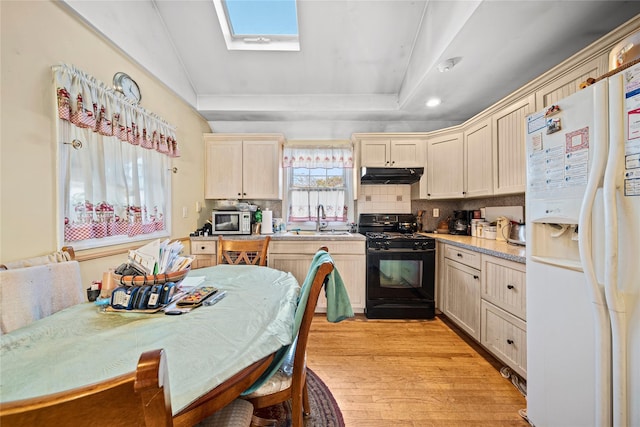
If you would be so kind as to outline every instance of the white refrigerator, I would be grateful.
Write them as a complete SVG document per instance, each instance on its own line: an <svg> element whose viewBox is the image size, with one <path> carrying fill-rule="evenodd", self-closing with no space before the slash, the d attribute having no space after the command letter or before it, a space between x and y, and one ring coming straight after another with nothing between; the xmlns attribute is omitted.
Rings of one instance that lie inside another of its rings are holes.
<svg viewBox="0 0 640 427"><path fill-rule="evenodd" d="M555 105L526 117L527 180L526 203L527 239L527 417L535 427L640 426L640 64L622 71L559 101Z"/></svg>

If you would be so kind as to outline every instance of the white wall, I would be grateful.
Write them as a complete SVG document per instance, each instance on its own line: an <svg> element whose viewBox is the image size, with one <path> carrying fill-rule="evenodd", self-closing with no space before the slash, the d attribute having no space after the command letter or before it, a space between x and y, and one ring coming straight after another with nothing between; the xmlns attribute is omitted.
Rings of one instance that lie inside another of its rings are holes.
<svg viewBox="0 0 640 427"><path fill-rule="evenodd" d="M124 71L138 81L143 97L141 105L176 126L182 157L173 160L173 165L179 169L173 176L172 212L173 218L171 238L185 237L202 222L194 213L196 201L204 202L203 157L202 134L209 131L208 123L189 106L153 78L134 62L106 42L96 33L72 16L61 6L51 1L0 1L0 26L1 30L0 71L1 92L0 109L0 263L50 253L60 248L56 233L56 182L55 99L51 67L61 62L75 65L104 83L111 84L113 76L117 71ZM124 261L126 257L122 254L81 262L83 281L87 283L102 277L102 271ZM189 208L187 219L182 216L182 206Z"/></svg>

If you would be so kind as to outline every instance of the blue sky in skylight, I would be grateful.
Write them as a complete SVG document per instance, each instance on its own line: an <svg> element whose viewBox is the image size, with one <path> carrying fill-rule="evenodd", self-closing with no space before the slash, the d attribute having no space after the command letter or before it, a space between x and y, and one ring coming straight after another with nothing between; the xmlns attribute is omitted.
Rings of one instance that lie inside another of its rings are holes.
<svg viewBox="0 0 640 427"><path fill-rule="evenodd" d="M298 35L296 7L296 0L227 0L225 1L234 36L235 35Z"/></svg>

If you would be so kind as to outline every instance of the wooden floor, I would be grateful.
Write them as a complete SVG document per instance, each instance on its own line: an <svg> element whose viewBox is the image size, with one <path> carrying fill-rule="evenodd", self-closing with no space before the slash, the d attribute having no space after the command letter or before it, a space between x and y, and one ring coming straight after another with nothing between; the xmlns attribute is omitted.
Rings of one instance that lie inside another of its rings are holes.
<svg viewBox="0 0 640 427"><path fill-rule="evenodd" d="M433 320L370 320L359 314L354 319L335 324L327 322L324 315L316 315L312 324L307 353L308 365L329 387L340 407L347 427L357 426L370 427L483 426L530 426L518 415L518 410L526 407L525 397L508 380L503 378L498 370L501 365L483 358L474 348L477 344L465 341L440 318Z"/></svg>

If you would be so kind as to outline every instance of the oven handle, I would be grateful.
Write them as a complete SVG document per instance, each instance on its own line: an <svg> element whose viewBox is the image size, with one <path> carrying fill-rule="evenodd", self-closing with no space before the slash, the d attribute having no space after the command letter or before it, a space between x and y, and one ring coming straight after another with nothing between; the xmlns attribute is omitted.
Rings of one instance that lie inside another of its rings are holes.
<svg viewBox="0 0 640 427"><path fill-rule="evenodd" d="M370 248L366 250L369 253L396 253L400 252L409 253L422 253L435 252L436 250L435 248L431 249L418 249L416 250L408 248L398 249L382 249Z"/></svg>

